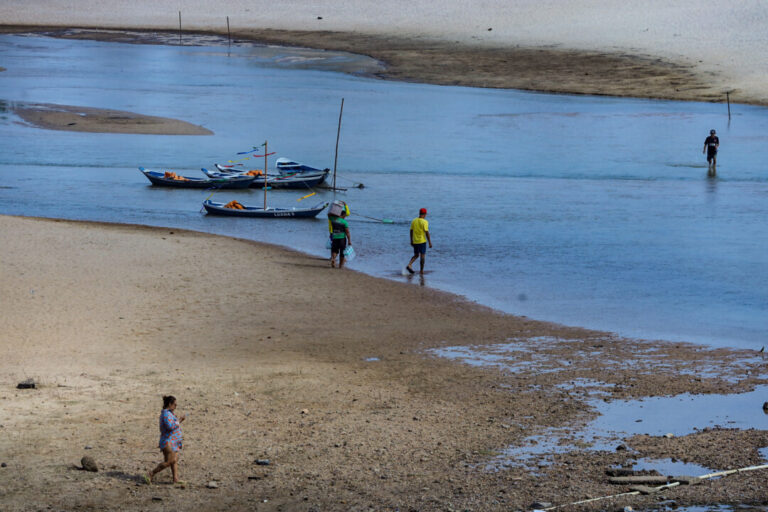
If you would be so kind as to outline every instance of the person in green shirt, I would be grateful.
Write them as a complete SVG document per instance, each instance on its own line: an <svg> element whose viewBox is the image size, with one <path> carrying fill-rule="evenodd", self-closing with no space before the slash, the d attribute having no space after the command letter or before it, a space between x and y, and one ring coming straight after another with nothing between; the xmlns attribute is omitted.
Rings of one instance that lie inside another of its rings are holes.
<svg viewBox="0 0 768 512"><path fill-rule="evenodd" d="M331 231L331 267L336 268L336 256L339 255L339 263L338 268L343 268L345 260L344 250L346 249L347 245L351 246L351 239L348 224L345 218L347 215L346 211L342 211L340 216L333 215L329 215L329 219Z"/></svg>
<svg viewBox="0 0 768 512"><path fill-rule="evenodd" d="M420 274L424 273L425 260L427 244L432 248L432 244L429 232L429 226L428 222L425 218L427 214L426 208L421 208L419 212L419 216L411 221L410 232L410 241L413 248L413 256L406 267L407 271L413 275L414 271L411 266L418 257L420 260Z"/></svg>

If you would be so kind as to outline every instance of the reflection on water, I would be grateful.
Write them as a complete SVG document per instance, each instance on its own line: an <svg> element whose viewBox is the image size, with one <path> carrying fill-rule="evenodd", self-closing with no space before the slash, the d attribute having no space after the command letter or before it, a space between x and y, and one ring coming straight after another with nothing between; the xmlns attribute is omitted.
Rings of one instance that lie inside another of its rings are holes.
<svg viewBox="0 0 768 512"><path fill-rule="evenodd" d="M730 127L723 105L555 95L385 82L334 72L372 64L352 56L237 45L185 46L136 45L0 35L2 100L100 107L179 119L211 129L216 135L207 138L54 132L29 127L7 112L0 122L0 177L5 188L0 190L0 213L172 226L266 241L325 256L324 220L290 222L208 218L200 213L203 192L149 188L136 167L161 168L192 175L266 139L279 155L332 169L340 97L345 99L338 168L340 186L364 185L341 194L352 208L350 223L358 258L349 266L378 276L406 280L399 271L410 256L407 225L421 207L428 207L434 247L428 254L428 278L409 281L455 292L505 311L569 324L616 331L623 335L753 347L765 345L768 301L768 224L768 181L763 160L768 121L763 108L735 106ZM722 135L717 179L708 180L701 145L710 127ZM217 192L217 199L259 204L261 191ZM269 198L272 206L294 206L306 192L274 191ZM394 219L393 225L368 221L368 217ZM333 199L331 192L318 192L319 199Z"/></svg>

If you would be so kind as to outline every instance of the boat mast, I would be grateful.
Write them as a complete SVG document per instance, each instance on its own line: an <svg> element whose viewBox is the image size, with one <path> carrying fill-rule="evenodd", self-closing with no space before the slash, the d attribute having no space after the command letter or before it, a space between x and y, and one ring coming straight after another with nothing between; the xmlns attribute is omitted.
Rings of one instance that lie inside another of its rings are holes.
<svg viewBox="0 0 768 512"><path fill-rule="evenodd" d="M265 212L267 208L267 190L268 186L267 179L267 157L268 149L267 142L265 139L264 148L264 188L263 192L264 194L264 201L263 206Z"/></svg>
<svg viewBox="0 0 768 512"><path fill-rule="evenodd" d="M339 118L337 132L336 144L334 162L333 179L333 183L332 187L335 193L336 189L336 172L337 168L338 148L340 135L340 131L342 119L343 108L344 102L344 98L342 98L341 101L340 113Z"/></svg>

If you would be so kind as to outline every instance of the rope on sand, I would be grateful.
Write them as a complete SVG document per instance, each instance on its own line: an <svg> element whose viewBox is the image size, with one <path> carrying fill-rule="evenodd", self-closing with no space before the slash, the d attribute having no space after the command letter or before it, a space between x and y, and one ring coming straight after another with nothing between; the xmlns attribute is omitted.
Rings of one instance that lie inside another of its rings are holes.
<svg viewBox="0 0 768 512"><path fill-rule="evenodd" d="M622 493L582 500L566 504L553 506L541 509L547 511L565 507L585 504L602 500L643 494L640 490L635 490ZM738 473L764 469L768 469L768 464L754 466L750 466L742 468L715 472L695 477L698 480L705 480L714 478L727 476ZM655 487L649 488L652 492L658 492L662 490L672 488L681 485L681 481L675 481L670 483Z"/></svg>

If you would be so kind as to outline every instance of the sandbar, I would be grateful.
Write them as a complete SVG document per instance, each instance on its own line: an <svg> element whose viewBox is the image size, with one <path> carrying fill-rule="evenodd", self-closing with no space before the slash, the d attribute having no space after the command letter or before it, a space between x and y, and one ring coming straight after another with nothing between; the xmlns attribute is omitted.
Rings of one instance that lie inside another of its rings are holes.
<svg viewBox="0 0 768 512"><path fill-rule="evenodd" d="M12 110L25 121L37 127L54 130L62 130L82 132L171 135L212 135L213 132L201 126L175 119L138 114L131 112L108 109L54 104L28 103L12 103Z"/></svg>

